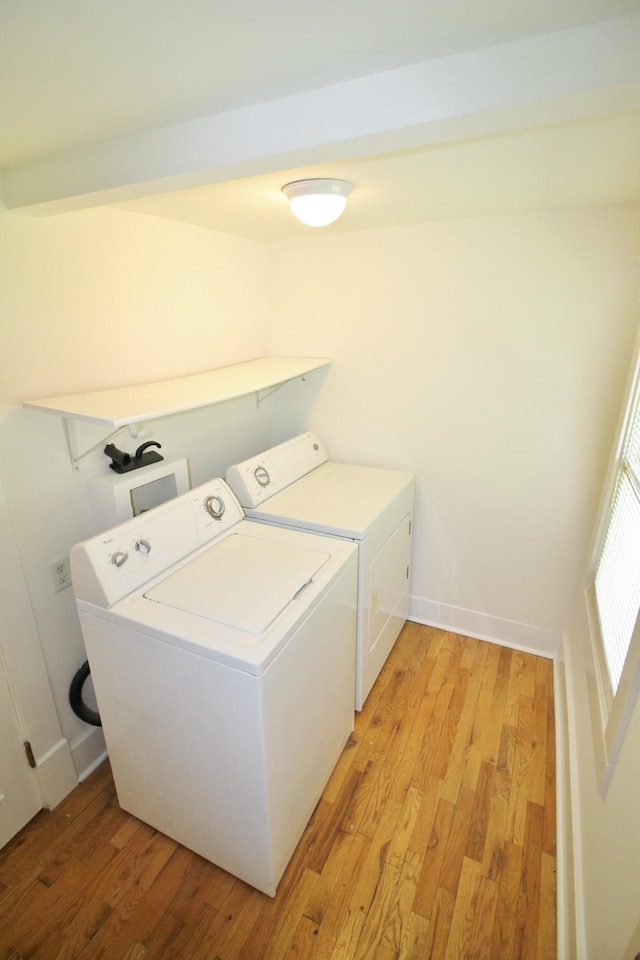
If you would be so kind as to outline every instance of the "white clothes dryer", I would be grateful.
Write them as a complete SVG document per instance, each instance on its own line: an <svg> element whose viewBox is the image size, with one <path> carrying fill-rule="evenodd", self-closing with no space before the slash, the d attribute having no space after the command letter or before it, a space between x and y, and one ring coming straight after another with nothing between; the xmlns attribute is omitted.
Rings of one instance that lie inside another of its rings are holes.
<svg viewBox="0 0 640 960"><path fill-rule="evenodd" d="M236 498L222 479L215 479L72 548L71 570L78 611L119 802L127 811L265 893L272 895L354 725L353 690L355 667L357 549L351 544L247 521Z"/></svg>
<svg viewBox="0 0 640 960"><path fill-rule="evenodd" d="M296 530L304 530L352 541L358 545L358 611L355 707L361 709L408 616L412 534L415 491L415 474L408 472L330 462L325 449L314 432L307 432L229 468L225 477L250 518Z"/></svg>

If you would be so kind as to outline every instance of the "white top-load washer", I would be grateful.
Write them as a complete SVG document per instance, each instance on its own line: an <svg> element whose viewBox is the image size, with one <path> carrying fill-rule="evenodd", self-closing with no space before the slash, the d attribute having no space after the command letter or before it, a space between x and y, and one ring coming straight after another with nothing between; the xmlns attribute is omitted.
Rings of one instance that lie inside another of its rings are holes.
<svg viewBox="0 0 640 960"><path fill-rule="evenodd" d="M357 550L352 544L246 521L236 498L221 478L213 480L74 547L71 554L72 579L96 696L120 804L124 809L271 896L354 726L353 687L355 673Z"/></svg>
<svg viewBox="0 0 640 960"><path fill-rule="evenodd" d="M355 707L361 709L408 616L412 533L415 492L415 474L407 472L331 462L318 436L309 431L229 468L226 475L227 482L236 494L248 517L292 529L309 531L357 542L359 552L357 657Z"/></svg>

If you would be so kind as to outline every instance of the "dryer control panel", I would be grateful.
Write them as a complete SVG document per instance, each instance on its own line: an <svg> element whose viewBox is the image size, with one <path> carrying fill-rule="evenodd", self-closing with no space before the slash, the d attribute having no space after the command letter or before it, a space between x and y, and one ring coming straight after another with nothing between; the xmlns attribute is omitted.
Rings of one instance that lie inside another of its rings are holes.
<svg viewBox="0 0 640 960"><path fill-rule="evenodd" d="M328 460L325 449L316 435L309 431L231 467L226 472L226 481L235 493L243 507L254 508L315 469Z"/></svg>
<svg viewBox="0 0 640 960"><path fill-rule="evenodd" d="M223 479L216 478L143 514L133 518L73 547L69 556L75 597L107 607L143 586L204 545L221 536L245 517L242 507Z"/></svg>

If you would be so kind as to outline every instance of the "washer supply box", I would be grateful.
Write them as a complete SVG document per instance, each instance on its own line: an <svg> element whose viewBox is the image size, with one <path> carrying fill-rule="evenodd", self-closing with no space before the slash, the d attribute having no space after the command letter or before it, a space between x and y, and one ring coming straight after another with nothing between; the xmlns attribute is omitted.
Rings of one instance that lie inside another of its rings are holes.
<svg viewBox="0 0 640 960"><path fill-rule="evenodd" d="M117 524L135 517L160 504L188 491L190 487L188 459L182 458L173 460L167 460L141 468L130 473L120 474L110 471L90 479L88 483L91 506L97 530L105 530Z"/></svg>

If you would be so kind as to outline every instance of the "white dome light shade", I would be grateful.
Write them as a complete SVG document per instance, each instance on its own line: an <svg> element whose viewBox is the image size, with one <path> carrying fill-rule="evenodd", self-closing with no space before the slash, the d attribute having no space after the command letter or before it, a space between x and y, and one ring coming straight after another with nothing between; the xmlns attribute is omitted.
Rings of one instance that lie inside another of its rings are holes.
<svg viewBox="0 0 640 960"><path fill-rule="evenodd" d="M291 182L282 187L282 191L288 199L293 214L302 222L309 226L325 226L337 220L346 207L347 197L354 186L348 181L332 179L310 179Z"/></svg>

